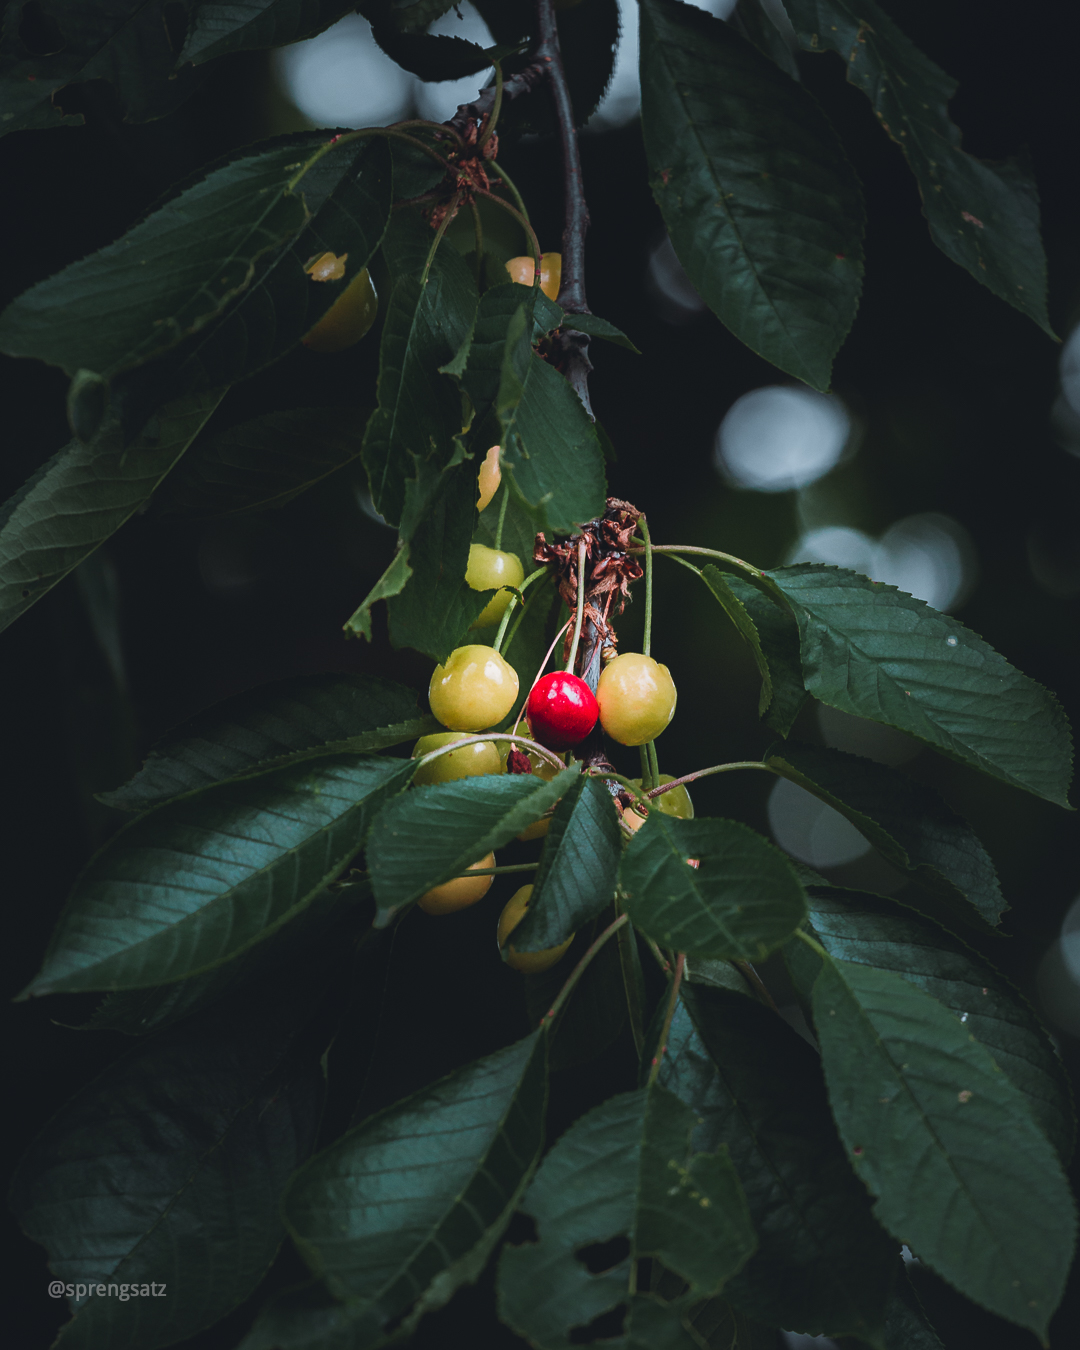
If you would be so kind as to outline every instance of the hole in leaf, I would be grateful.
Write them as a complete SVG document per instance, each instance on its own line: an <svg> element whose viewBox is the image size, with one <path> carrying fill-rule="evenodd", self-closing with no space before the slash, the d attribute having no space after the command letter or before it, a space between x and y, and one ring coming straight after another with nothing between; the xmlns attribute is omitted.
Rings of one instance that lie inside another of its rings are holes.
<svg viewBox="0 0 1080 1350"><path fill-rule="evenodd" d="M505 1239L508 1245L514 1245L535 1244L538 1240L537 1226L533 1218L519 1210L512 1217L506 1230Z"/></svg>
<svg viewBox="0 0 1080 1350"><path fill-rule="evenodd" d="M623 1332L627 1306L624 1302L611 1310L599 1315L586 1325L577 1327L569 1332L568 1339L571 1344L583 1345L618 1336Z"/></svg>
<svg viewBox="0 0 1080 1350"><path fill-rule="evenodd" d="M19 28L19 39L30 54L36 56L42 56L57 53L65 47L65 40L58 25L52 17L44 13L39 0L31 0L23 8Z"/></svg>
<svg viewBox="0 0 1080 1350"><path fill-rule="evenodd" d="M588 1270L591 1274L598 1275L611 1269L627 1258L630 1253L630 1243L625 1235L619 1235L605 1242L590 1244L577 1250L575 1256Z"/></svg>

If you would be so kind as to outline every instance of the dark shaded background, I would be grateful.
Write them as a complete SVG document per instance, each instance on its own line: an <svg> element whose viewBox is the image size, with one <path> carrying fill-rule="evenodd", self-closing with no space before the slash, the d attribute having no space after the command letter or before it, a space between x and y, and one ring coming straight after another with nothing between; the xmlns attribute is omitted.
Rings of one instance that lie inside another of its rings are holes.
<svg viewBox="0 0 1080 1350"><path fill-rule="evenodd" d="M153 510L129 524L78 581L71 577L0 638L0 685L5 713L6 988L12 995L33 976L59 909L78 868L118 822L90 794L120 783L159 734L189 714L251 685L310 671L358 669L426 686L430 662L388 649L381 619L374 646L344 642L340 626L386 564L394 537L358 510L351 484L339 477L280 512L208 524L183 523ZM943 510L967 526L980 556L980 583L958 615L1027 673L1057 691L1075 723L1080 715L1077 626L1080 615L1080 462L1053 443L1049 426L1059 348L947 260L930 242L913 179L834 58L803 59L804 78L837 124L867 191L867 282L856 324L835 366L835 387L866 426L860 454L837 473L847 521L873 534L911 511ZM766 566L780 562L797 533L793 497L737 493L723 486L711 465L712 440L722 413L743 391L784 378L742 346L709 314L677 326L664 321L644 279L648 255L662 230L647 188L638 128L633 124L582 143L591 216L587 282L592 309L626 329L645 356L594 343L593 405L618 450L610 489L648 511L654 540L719 546ZM87 111L85 128L13 135L0 142L7 242L1 301L116 238L173 182L227 150L263 135L264 62L256 56L217 63L197 96L170 120L135 128L118 122L108 87L88 85L64 100ZM1075 24L1061 0L1026 4L891 2L887 7L915 41L961 82L952 110L969 150L989 159L1029 148L1042 197L1053 324L1064 335L1080 315L1080 247L1075 216L1078 130ZM497 961L490 929L511 887L499 881L480 906L441 924L414 913L397 941L364 1102L377 1107L508 1040L525 1026L517 977ZM925 753L911 767L968 816L995 858L1012 908L993 959L1034 996L1034 971L1080 887L1078 818ZM654 650L679 682L679 714L659 747L666 772L759 754L768 740L756 723L757 676L713 601L676 571L658 571ZM73 1033L50 1019L75 1020L71 1006L47 1003L10 1008L8 1091L12 1157L71 1093L126 1046L121 1036ZM377 347L374 339L333 358L301 351L229 395L224 410L236 420L277 407L371 402ZM0 361L5 431L0 470L4 498L66 439L63 375L32 363ZM19 1299L19 1345L44 1346L67 1313L47 1297L44 1255L11 1227L6 1274ZM543 245L558 247L562 194L554 146L535 142L504 150L504 162L524 190ZM492 1321L489 1279L422 1324L416 1346L522 1344ZM976 1310L931 1282L926 1296L948 1349L1036 1345L1035 1338ZM621 1041L608 1062L563 1074L555 1089L553 1133L593 1102L630 1085L628 1047ZM765 775L707 779L694 794L699 814L733 814L764 830ZM1026 543L1033 531L1047 544L1063 579L1053 596L1032 577ZM1065 1350L1080 1341L1080 1300L1074 1290L1055 1319L1052 1344ZM235 1345L251 1315L244 1309L188 1344L208 1350ZM1076 1081L1080 1044L1062 1034L1062 1048ZM628 647L641 622L631 611L624 621Z"/></svg>

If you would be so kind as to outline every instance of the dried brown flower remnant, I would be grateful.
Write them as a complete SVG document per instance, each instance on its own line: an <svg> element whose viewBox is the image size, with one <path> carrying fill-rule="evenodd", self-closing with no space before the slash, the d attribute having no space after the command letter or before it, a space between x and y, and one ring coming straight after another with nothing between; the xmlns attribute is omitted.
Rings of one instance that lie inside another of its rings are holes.
<svg viewBox="0 0 1080 1350"><path fill-rule="evenodd" d="M429 211L429 222L437 230L449 212L453 219L461 205L470 205L478 191L486 193L490 191L490 179L483 162L495 159L498 153L498 136L493 133L480 147L479 143L490 116L486 114L479 122L469 121L462 130L463 146L448 153L447 158L451 167L438 188L443 198Z"/></svg>
<svg viewBox="0 0 1080 1350"><path fill-rule="evenodd" d="M578 552L582 539L586 548L584 612L586 627L591 626L582 669L590 665L598 645L614 653L618 639L610 622L613 604L618 601L614 614L621 613L629 596L629 585L643 576L643 569L639 560L628 552L632 536L642 513L630 503L609 497L603 516L582 526L580 534L548 543L544 534L537 535L533 557L538 564L551 565L555 572L560 596L572 611L577 606ZM568 655L571 639L569 631L564 648Z"/></svg>

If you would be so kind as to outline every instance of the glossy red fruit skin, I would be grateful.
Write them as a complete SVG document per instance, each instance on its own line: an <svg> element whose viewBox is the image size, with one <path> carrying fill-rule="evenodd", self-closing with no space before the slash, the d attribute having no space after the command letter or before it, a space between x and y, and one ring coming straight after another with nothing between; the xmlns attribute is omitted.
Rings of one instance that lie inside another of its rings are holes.
<svg viewBox="0 0 1080 1350"><path fill-rule="evenodd" d="M548 749L562 751L576 746L591 732L599 717L599 707L591 689L579 676L566 672L555 672L542 677L531 690L527 703L526 713L533 738Z"/></svg>

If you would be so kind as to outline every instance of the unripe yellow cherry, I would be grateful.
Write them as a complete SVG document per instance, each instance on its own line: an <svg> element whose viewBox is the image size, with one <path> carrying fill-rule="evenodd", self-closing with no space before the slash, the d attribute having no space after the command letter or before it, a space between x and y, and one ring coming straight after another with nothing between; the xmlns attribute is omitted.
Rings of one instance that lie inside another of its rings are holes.
<svg viewBox="0 0 1080 1350"><path fill-rule="evenodd" d="M557 300L561 285L561 272L562 258L560 252L551 252L540 255L540 271L541 275L540 288L546 297L553 302ZM522 285L533 286L535 271L534 259L530 256L520 256L511 259L505 264L512 281Z"/></svg>
<svg viewBox="0 0 1080 1350"><path fill-rule="evenodd" d="M467 584L474 590L486 590L494 587L507 586L519 588L524 578L524 570L519 557L515 554L494 549L482 544L472 544L470 548L466 577ZM513 596L511 590L500 590L489 602L470 628L492 627L500 621Z"/></svg>
<svg viewBox="0 0 1080 1350"><path fill-rule="evenodd" d="M331 353L347 349L361 340L370 329L376 317L378 304L376 292L367 269L363 269L350 283L327 312L302 338L303 345L316 352ZM319 279L331 279L317 276L321 259L308 270ZM337 262L343 265L343 258Z"/></svg>
<svg viewBox="0 0 1080 1350"><path fill-rule="evenodd" d="M574 935L558 946L540 951L530 952L519 952L511 945L507 946L507 939L525 916L533 890L533 885L527 885L516 891L504 908L498 922L498 940L500 948L506 948L506 962L513 968L524 973L539 973L547 970L559 961L571 945Z"/></svg>
<svg viewBox="0 0 1080 1350"><path fill-rule="evenodd" d="M487 452L478 472L478 495L477 508L480 513L488 506L494 497L501 483L500 446L494 444Z"/></svg>
<svg viewBox="0 0 1080 1350"><path fill-rule="evenodd" d="M444 663L436 667L429 686L429 701L432 712L444 726L456 731L479 731L501 722L511 710L518 695L519 683L517 673L501 655L486 645L467 645L454 650Z"/></svg>
<svg viewBox="0 0 1080 1350"><path fill-rule="evenodd" d="M415 772L413 782L417 785L428 785L457 780L471 776L504 773L504 763L493 741L470 742L426 764L422 764ZM418 759L432 751L459 739L463 733L451 731L443 733L436 733L420 738L413 749L412 758Z"/></svg>
<svg viewBox="0 0 1080 1350"><path fill-rule="evenodd" d="M600 674L596 695L600 710L600 720L605 732L618 742L629 746L645 744L660 734L670 722L676 706L676 689L667 667L640 653L622 653L608 663Z"/></svg>
<svg viewBox="0 0 1080 1350"><path fill-rule="evenodd" d="M650 800L650 806L667 815L682 819L692 819L694 815L694 806L685 785L681 785ZM675 781L672 774L659 774L659 785ZM642 788L642 778L632 780L638 788Z"/></svg>
<svg viewBox="0 0 1080 1350"><path fill-rule="evenodd" d="M464 876L455 878L426 892L418 901L420 908L432 915L447 914L470 906L478 901L487 893L494 879L491 874L477 877ZM469 870L493 868L495 864L494 853L490 854L470 866Z"/></svg>

